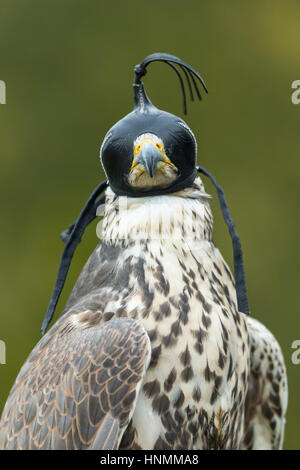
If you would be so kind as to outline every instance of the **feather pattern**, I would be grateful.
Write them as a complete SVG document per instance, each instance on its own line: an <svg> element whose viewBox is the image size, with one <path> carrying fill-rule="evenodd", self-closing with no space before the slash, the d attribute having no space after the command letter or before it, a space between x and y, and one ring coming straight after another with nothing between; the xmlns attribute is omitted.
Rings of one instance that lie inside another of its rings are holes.
<svg viewBox="0 0 300 470"><path fill-rule="evenodd" d="M248 391L245 406L245 425L244 448L249 449L259 449L263 450L270 449L276 450L282 448L283 442L288 396L286 369L284 360L281 349L277 341L268 329L258 321L252 318L247 318L247 322L250 339L250 355L251 371L249 381Z"/></svg>
<svg viewBox="0 0 300 470"><path fill-rule="evenodd" d="M285 369L275 340L269 332L237 309L235 286L230 270L212 239L212 213L201 179L197 178L191 188L169 195L140 198L117 197L108 187L102 226L102 240L82 271L61 317L34 349L22 369L10 394L1 421L0 448L12 448L183 449L233 449L265 447L279 448L282 442L286 395ZM264 418L265 432L257 424L261 412ZM258 362L265 348L263 363ZM273 362L272 381L269 373ZM264 443L260 437L263 432Z"/></svg>
<svg viewBox="0 0 300 470"><path fill-rule="evenodd" d="M150 355L150 343L144 328L132 319L117 319L106 322L101 325L82 322L72 316L66 321L62 321L55 325L36 347L21 370L9 397L2 417L0 437L0 448L5 449L90 449L94 448L109 449L116 449L132 415L140 384L143 378ZM85 315L92 314L87 311Z"/></svg>

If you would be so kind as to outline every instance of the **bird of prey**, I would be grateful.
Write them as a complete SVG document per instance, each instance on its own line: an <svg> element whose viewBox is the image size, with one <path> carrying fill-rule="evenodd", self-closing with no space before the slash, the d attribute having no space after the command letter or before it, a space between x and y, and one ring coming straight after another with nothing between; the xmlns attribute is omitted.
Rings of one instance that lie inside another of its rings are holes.
<svg viewBox="0 0 300 470"><path fill-rule="evenodd" d="M186 109L185 77L192 100L197 95L200 99L199 83L206 89L205 83L195 69L173 55L156 53L145 58L135 69L134 93L135 103L134 110L114 125L105 136L100 153L107 180L96 188L76 221L62 236L66 244L56 284L43 327L43 333L51 319L75 249L87 224L95 218L97 207L101 206L103 213L101 240L84 267L61 316L35 347L21 369L5 405L0 424L0 449L188 449L278 449L282 448L287 402L287 379L283 356L275 338L260 322L249 316L241 247L221 188L205 169L196 166L197 144L192 130L181 118L156 108L148 98L141 80L151 62L160 61L167 63L178 75L183 95L184 113ZM213 221L209 196L198 173L208 176L216 187L224 217L233 241L235 277L231 273L212 237Z"/></svg>

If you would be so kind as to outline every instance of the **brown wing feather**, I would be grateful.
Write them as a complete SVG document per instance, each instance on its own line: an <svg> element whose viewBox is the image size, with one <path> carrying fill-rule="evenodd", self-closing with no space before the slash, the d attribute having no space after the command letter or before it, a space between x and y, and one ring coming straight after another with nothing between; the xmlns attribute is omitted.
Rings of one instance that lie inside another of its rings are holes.
<svg viewBox="0 0 300 470"><path fill-rule="evenodd" d="M150 357L150 345L147 333L136 321L126 318L111 320L101 325L92 326L88 323L81 323L71 316L56 324L35 348L21 370L7 401L0 424L0 449L113 449L117 448L122 435L128 424L133 412L138 391Z"/></svg>
<svg viewBox="0 0 300 470"><path fill-rule="evenodd" d="M250 371L249 384L245 407L245 424L244 449L281 449L283 441L285 424L285 416L287 405L287 380L285 364L279 344L269 330L256 320L252 318L247 318L248 327L250 342Z"/></svg>

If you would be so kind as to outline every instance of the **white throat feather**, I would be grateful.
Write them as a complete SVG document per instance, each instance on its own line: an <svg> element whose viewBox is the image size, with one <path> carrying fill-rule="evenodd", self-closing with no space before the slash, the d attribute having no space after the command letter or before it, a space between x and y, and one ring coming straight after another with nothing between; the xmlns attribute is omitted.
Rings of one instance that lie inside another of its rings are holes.
<svg viewBox="0 0 300 470"><path fill-rule="evenodd" d="M116 195L109 187L106 192L106 199L101 239L107 243L114 244L130 242L137 240L185 241L190 240L211 240L211 236L213 221L209 203L211 197L205 191L201 180L198 176L192 186L176 193L159 196L148 196L136 198Z"/></svg>

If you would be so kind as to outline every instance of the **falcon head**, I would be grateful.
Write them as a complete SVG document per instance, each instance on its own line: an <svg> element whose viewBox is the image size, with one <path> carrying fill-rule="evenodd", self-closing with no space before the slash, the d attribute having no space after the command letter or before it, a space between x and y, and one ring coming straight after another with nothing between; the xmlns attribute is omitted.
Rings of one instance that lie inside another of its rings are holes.
<svg viewBox="0 0 300 470"><path fill-rule="evenodd" d="M192 82L196 87L196 91L200 94L193 77L192 72L204 83L196 71L176 57L168 54L152 54L135 68L134 98L135 104L133 111L120 120L109 130L104 139L100 152L100 158L110 186L116 194L137 197L166 194L182 190L192 184L197 174L196 165L197 146L194 134L189 127L181 118L159 109L152 104L145 91L144 86L140 79L146 72L146 65L155 60L178 64L184 72L190 87ZM186 108L185 93L184 96L184 111Z"/></svg>

